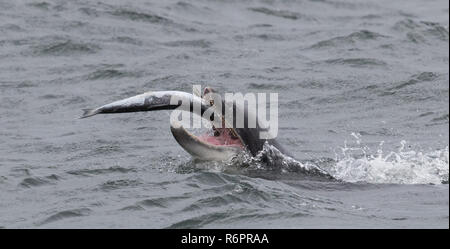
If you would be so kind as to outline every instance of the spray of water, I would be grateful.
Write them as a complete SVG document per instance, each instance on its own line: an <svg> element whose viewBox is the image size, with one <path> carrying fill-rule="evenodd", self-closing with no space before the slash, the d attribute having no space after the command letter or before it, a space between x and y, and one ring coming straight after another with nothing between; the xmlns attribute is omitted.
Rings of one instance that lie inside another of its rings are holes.
<svg viewBox="0 0 450 249"><path fill-rule="evenodd" d="M350 147L345 143L344 147L340 148L340 152L336 154L336 164L331 170L333 176L344 181L351 182L389 183L404 184L448 184L449 178L449 150L448 145L445 149L427 152L408 150L406 141L401 141L398 151L383 152L383 141L379 145L376 154L372 155L367 152L371 150L366 146L362 146L360 134L352 134L356 139L356 147Z"/></svg>

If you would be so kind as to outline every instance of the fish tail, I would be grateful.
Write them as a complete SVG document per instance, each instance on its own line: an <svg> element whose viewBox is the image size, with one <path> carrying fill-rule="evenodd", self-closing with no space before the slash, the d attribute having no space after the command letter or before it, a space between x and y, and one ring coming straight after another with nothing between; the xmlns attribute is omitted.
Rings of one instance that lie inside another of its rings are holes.
<svg viewBox="0 0 450 249"><path fill-rule="evenodd" d="M81 117L79 118L81 119L93 116L99 113L98 109L83 109L83 113Z"/></svg>

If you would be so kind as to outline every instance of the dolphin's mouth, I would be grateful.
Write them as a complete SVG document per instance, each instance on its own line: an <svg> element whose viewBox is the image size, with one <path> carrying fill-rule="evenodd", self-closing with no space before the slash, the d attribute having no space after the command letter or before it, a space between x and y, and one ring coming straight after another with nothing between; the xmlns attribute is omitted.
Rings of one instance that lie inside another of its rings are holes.
<svg viewBox="0 0 450 249"><path fill-rule="evenodd" d="M236 132L233 128L217 128L212 125L212 130L208 131L207 133L203 134L198 137L199 140L210 145L219 146L233 146L237 147L244 148L244 146L240 138ZM207 100L211 106L214 104L214 100L205 96L210 93L216 92L210 87L205 87L203 93L204 97L203 98ZM222 115L222 127L225 127L224 117Z"/></svg>
<svg viewBox="0 0 450 249"><path fill-rule="evenodd" d="M183 149L196 158L204 160L227 160L245 149L245 147L239 138L234 137L228 128L218 129L214 128L207 132L198 136L195 135L185 129L180 125L175 125L176 121L171 120L171 131L175 139Z"/></svg>
<svg viewBox="0 0 450 249"><path fill-rule="evenodd" d="M197 137L199 140L210 145L219 146L233 146L243 148L245 147L238 136L234 135L235 133L232 129L228 128L214 128L213 126L212 130L209 131Z"/></svg>

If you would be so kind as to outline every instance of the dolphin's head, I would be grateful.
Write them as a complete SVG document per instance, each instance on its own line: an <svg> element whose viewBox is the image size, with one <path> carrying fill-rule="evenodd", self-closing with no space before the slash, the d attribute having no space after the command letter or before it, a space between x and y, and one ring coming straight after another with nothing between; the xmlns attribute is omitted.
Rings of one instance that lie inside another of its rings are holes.
<svg viewBox="0 0 450 249"><path fill-rule="evenodd" d="M246 149L245 143L234 128L225 128L224 123L221 128L215 127L213 123L211 125L211 129L201 135L197 136L187 130L174 120L171 120L171 131L174 137L181 147L194 157L203 160L225 160ZM203 98L209 106L214 106L214 99L210 97L210 94L217 92L210 87L205 87L203 93ZM224 120L225 116L221 116L222 120Z"/></svg>

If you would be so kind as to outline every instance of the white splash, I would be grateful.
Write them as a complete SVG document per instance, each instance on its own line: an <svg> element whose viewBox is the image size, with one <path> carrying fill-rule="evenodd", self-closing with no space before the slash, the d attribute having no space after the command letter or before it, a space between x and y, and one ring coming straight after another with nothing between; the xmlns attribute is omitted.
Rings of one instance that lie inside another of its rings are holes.
<svg viewBox="0 0 450 249"><path fill-rule="evenodd" d="M448 183L449 177L449 150L448 146L444 149L427 152L408 150L405 149L406 141L401 141L399 151L386 153L382 150L383 142L381 142L376 154L372 156L368 154L369 149L366 147L361 147L360 135L352 134L357 140L357 147L353 148L349 147L345 144L340 153L336 153L336 163L332 171L333 176L339 179L350 182L357 182L361 181L373 183L417 184L435 184Z"/></svg>

